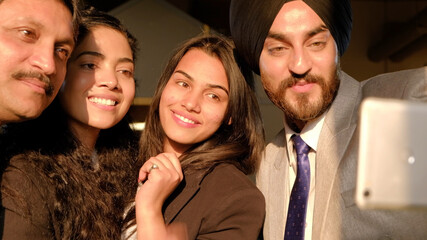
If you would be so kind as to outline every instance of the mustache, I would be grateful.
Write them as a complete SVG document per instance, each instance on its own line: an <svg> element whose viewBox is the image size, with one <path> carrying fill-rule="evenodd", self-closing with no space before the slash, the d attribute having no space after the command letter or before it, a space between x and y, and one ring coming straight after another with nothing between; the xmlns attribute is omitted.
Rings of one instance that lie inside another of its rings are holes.
<svg viewBox="0 0 427 240"><path fill-rule="evenodd" d="M51 82L50 78L43 74L38 72L32 71L19 71L12 74L12 78L16 79L27 78L35 78L42 82L46 84L45 91L47 96L52 96L53 94L54 88L52 83Z"/></svg>
<svg viewBox="0 0 427 240"><path fill-rule="evenodd" d="M299 81L303 81L303 80L308 83L319 83L323 82L323 79L321 77L311 74L306 74L306 75L299 77L291 76L283 80L281 84L282 85L281 88L283 89L291 87L298 83Z"/></svg>

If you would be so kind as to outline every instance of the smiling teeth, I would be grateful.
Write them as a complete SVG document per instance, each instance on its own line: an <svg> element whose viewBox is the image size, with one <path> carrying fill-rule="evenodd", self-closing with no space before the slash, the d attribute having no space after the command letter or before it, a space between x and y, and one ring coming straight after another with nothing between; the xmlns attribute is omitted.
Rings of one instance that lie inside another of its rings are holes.
<svg viewBox="0 0 427 240"><path fill-rule="evenodd" d="M188 123L195 124L195 121L193 121L182 116L176 114L174 115L182 121Z"/></svg>
<svg viewBox="0 0 427 240"><path fill-rule="evenodd" d="M93 97L95 98L91 98L88 100L94 103L101 104L101 105L114 106L116 103L117 102L110 99L105 99L99 98Z"/></svg>

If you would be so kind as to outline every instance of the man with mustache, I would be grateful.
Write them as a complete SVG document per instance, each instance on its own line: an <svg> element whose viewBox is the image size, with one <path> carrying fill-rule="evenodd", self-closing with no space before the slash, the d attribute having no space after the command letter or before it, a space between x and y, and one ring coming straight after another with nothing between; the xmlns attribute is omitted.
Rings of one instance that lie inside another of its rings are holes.
<svg viewBox="0 0 427 240"><path fill-rule="evenodd" d="M52 101L56 95L65 77L67 61L74 47L77 35L80 16L79 0L0 0L0 126L4 127L7 123L20 122L38 117L42 112ZM36 213L25 211L21 203L14 202L10 197L20 193L16 191L6 191L4 186L15 186L26 181L26 176L22 170L27 168L21 165L11 165L9 161L2 150L15 143L2 135L0 142L0 168L1 184L0 239L33 239L40 236L31 235L23 237L24 233L31 232L36 227L27 220L31 217L36 223L40 216ZM0 129L1 134L4 129Z"/></svg>
<svg viewBox="0 0 427 240"><path fill-rule="evenodd" d="M77 23L78 12L76 7L78 6L77 0L0 0L0 125L10 122L17 122L35 118L48 106L56 95L65 77L67 59L73 50L75 36L78 30Z"/></svg>
<svg viewBox="0 0 427 240"><path fill-rule="evenodd" d="M230 8L230 29L239 54L255 73L259 74L265 91L271 100L284 114L284 128L266 148L266 152L256 176L257 185L266 197L266 218L263 233L265 239L411 239L423 239L427 237L427 212L417 211L360 210L354 202L358 145L358 109L362 99L368 96L408 99L427 101L427 67L378 76L363 82L357 81L339 69L339 60L349 44L352 25L352 13L350 0L232 0Z"/></svg>

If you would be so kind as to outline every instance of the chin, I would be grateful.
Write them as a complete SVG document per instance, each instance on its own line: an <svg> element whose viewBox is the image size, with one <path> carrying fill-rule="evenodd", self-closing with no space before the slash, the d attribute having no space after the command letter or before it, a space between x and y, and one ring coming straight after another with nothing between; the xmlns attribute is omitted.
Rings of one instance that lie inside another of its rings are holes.
<svg viewBox="0 0 427 240"><path fill-rule="evenodd" d="M93 128L99 129L101 130L108 129L114 126L115 124L111 122L92 122L94 121L90 122L89 121L88 126L89 126Z"/></svg>
<svg viewBox="0 0 427 240"><path fill-rule="evenodd" d="M26 109L22 109L17 115L19 117L19 121L31 120L32 119L39 117L45 108L46 107L38 107L38 108L35 106L27 105Z"/></svg>

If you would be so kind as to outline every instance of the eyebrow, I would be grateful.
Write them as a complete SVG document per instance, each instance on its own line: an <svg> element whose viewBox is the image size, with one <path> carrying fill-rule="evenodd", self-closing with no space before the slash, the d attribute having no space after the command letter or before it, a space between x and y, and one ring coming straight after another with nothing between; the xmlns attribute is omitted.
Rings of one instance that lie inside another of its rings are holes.
<svg viewBox="0 0 427 240"><path fill-rule="evenodd" d="M105 57L106 56L101 53L93 51L84 51L77 55L75 59L77 59L81 57L81 56L88 55L98 57L104 59ZM118 63L124 63L128 62L134 64L134 61L132 59L125 57L124 58L120 58L118 61Z"/></svg>
<svg viewBox="0 0 427 240"><path fill-rule="evenodd" d="M45 25L44 25L37 21L31 18L27 18L23 17L25 18L18 19L18 22L25 22L32 27L37 28L35 29L40 29L42 30L46 28ZM65 38L56 42L55 41L55 46L61 46L68 45L72 48L74 48L75 44L74 38L72 37L70 38Z"/></svg>
<svg viewBox="0 0 427 240"><path fill-rule="evenodd" d="M120 58L118 61L118 63L127 63L128 62L134 64L134 61L132 59L125 57L124 58Z"/></svg>
<svg viewBox="0 0 427 240"><path fill-rule="evenodd" d="M310 38L311 37L323 32L329 31L329 29L324 25L322 25L314 29L307 34Z"/></svg>
<svg viewBox="0 0 427 240"><path fill-rule="evenodd" d="M330 31L329 30L325 25L321 25L307 32L306 35L309 38L314 36L322 32ZM266 38L271 38L279 41L283 41L287 40L287 36L284 34L276 32L269 31L269 32Z"/></svg>
<svg viewBox="0 0 427 240"><path fill-rule="evenodd" d="M75 41L72 39L66 39L64 40L58 41L56 44L56 46L62 46L67 45L71 47L73 49L75 46Z"/></svg>
<svg viewBox="0 0 427 240"><path fill-rule="evenodd" d="M229 95L229 91L224 87L220 85L214 84L208 84L206 85L210 88L214 88L221 89L228 95ZM194 81L194 78L190 76L190 75L183 71L179 70L178 70L176 71L175 72L175 73L179 73L183 75L187 78L192 81Z"/></svg>
<svg viewBox="0 0 427 240"><path fill-rule="evenodd" d="M77 55L75 59L77 59L81 57L81 56L88 55L97 57L102 58L104 59L105 57L104 55L98 52L92 51L84 51L82 52L78 55Z"/></svg>

